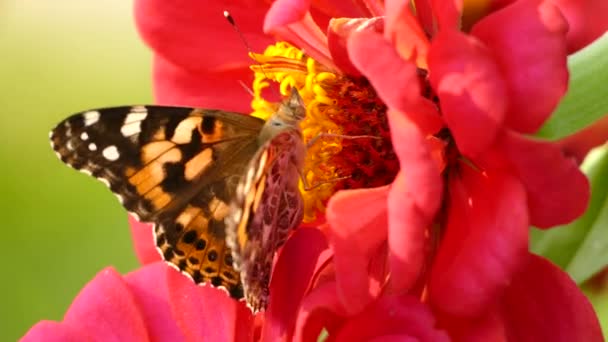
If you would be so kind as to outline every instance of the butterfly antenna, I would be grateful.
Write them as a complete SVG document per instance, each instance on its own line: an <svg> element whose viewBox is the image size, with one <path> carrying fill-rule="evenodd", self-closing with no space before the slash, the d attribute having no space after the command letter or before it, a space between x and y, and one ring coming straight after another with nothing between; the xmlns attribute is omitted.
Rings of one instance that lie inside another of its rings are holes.
<svg viewBox="0 0 608 342"><path fill-rule="evenodd" d="M231 14L226 10L223 11L224 16L234 29L245 46L248 52L251 57L255 62L255 63L259 65L262 73L267 80L271 80L269 76L266 74L265 69L262 63L255 58L255 55L251 47L244 36L243 32L239 28ZM252 91L247 87L248 92L252 93ZM277 92L276 96L277 95L281 98L280 93ZM243 86L245 85L241 82ZM276 88L275 91L276 93Z"/></svg>
<svg viewBox="0 0 608 342"><path fill-rule="evenodd" d="M246 47L249 54L253 54L252 48L251 47L245 38L242 32L237 25L234 19L231 15L227 10L224 10L223 14L227 20L235 30L239 36L241 40Z"/></svg>

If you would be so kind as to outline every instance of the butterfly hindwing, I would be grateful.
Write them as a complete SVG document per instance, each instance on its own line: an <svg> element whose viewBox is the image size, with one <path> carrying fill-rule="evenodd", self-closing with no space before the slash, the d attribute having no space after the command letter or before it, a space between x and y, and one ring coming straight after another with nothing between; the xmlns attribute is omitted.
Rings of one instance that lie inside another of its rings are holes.
<svg viewBox="0 0 608 342"><path fill-rule="evenodd" d="M232 206L233 214L227 219L227 241L232 250L236 265L242 278L247 302L253 310L257 311L266 307L269 295L268 290L274 254L301 220L303 213L303 202L298 188L299 174L304 148L299 130L286 130L265 143L251 160L246 173L239 184Z"/></svg>

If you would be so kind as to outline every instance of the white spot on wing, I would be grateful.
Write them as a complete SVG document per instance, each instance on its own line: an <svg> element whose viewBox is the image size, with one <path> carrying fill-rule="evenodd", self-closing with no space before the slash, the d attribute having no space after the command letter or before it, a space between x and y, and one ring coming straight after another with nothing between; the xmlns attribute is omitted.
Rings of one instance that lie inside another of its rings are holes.
<svg viewBox="0 0 608 342"><path fill-rule="evenodd" d="M117 146L112 145L107 147L102 151L102 155L107 159L111 161L113 161L117 160L120 156L120 155L116 147Z"/></svg>
<svg viewBox="0 0 608 342"><path fill-rule="evenodd" d="M124 124L127 124L132 123L138 121L143 121L147 116L147 112L144 106L143 108L143 112L139 107L134 107L130 113L129 113L125 119Z"/></svg>
<svg viewBox="0 0 608 342"><path fill-rule="evenodd" d="M83 114L84 120L84 124L85 126L89 126L95 123L99 120L100 114L98 111L88 111L84 113Z"/></svg>
<svg viewBox="0 0 608 342"><path fill-rule="evenodd" d="M86 132L82 132L80 136L80 138L84 141L88 140L89 138L88 134Z"/></svg>
<svg viewBox="0 0 608 342"><path fill-rule="evenodd" d="M96 144L92 143L91 142L88 146L88 149L91 151L96 151L97 149L97 148Z"/></svg>
<svg viewBox="0 0 608 342"><path fill-rule="evenodd" d="M66 146L67 149L71 151L75 149L74 148L72 141L68 140L70 141L67 141Z"/></svg>
<svg viewBox="0 0 608 342"><path fill-rule="evenodd" d="M121 128L121 132L124 137L128 137L137 134L141 132L141 123L140 121L136 121L128 124L124 124Z"/></svg>
<svg viewBox="0 0 608 342"><path fill-rule="evenodd" d="M147 109L142 106L136 106L131 109L131 111L126 117L121 128L121 132L123 136L127 137L132 135L137 134L141 131L141 123L147 116Z"/></svg>

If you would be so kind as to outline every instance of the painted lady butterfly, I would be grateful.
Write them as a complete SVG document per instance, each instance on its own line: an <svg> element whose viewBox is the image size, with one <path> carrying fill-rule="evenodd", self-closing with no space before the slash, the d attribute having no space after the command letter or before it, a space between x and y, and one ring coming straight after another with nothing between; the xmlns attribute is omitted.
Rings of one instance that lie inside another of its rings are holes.
<svg viewBox="0 0 608 342"><path fill-rule="evenodd" d="M141 221L154 223L156 245L165 260L197 282L225 288L233 298L244 298L253 311L263 310L268 303L270 273L274 254L302 219L303 207L298 185L305 149L298 124L306 113L298 91L294 89L268 121L242 114L213 110L155 106L120 107L88 111L72 116L60 123L51 133L51 145L63 163L103 181L117 196L124 207Z"/></svg>

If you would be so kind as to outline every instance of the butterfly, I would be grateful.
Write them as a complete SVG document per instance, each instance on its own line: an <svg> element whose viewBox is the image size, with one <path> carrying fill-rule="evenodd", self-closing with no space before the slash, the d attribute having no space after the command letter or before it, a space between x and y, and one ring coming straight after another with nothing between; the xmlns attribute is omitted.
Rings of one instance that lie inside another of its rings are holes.
<svg viewBox="0 0 608 342"><path fill-rule="evenodd" d="M298 187L305 149L298 123L305 117L305 109L298 91L294 87L290 94L267 121L243 114L214 110L159 106L128 106L86 111L72 116L59 123L50 133L51 144L59 158L68 165L98 179L107 185L124 207L141 221L153 223L156 245L164 260L197 282L226 289L233 298L245 300L254 313L267 307L269 297L269 285L273 255L303 218L303 203Z"/></svg>

